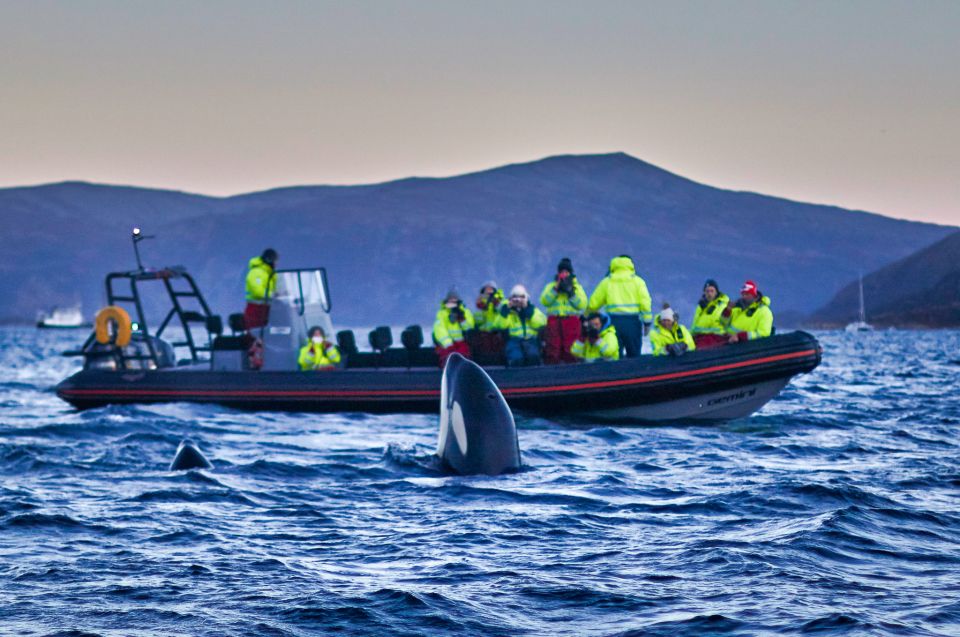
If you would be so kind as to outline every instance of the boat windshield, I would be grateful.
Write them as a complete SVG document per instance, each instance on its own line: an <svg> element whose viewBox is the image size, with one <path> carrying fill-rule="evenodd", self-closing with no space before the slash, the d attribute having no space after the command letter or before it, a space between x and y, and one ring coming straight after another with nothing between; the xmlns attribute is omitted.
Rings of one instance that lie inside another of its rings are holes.
<svg viewBox="0 0 960 637"><path fill-rule="evenodd" d="M306 308L319 307L325 312L330 312L330 303L325 270L321 268L316 269L288 270L280 270L276 272L277 281L274 302L283 302L296 308L299 314L303 314Z"/></svg>

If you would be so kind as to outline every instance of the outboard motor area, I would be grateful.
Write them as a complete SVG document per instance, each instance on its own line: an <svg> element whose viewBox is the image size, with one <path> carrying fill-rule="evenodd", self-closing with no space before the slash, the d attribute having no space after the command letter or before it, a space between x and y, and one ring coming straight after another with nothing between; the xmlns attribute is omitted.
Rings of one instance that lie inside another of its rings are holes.
<svg viewBox="0 0 960 637"><path fill-rule="evenodd" d="M269 321L267 325L254 331L263 341L263 370L294 371L298 369L297 359L299 350L307 340L309 327L317 325L321 327L329 338L334 338L333 327L329 312L331 307L325 270L321 268L309 269L277 270L276 275L276 292L270 303Z"/></svg>

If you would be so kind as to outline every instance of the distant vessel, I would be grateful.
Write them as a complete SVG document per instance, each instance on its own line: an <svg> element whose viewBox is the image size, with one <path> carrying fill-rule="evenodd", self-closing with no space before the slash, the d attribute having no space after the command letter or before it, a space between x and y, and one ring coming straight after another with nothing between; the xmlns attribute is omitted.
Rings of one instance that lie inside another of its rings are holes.
<svg viewBox="0 0 960 637"><path fill-rule="evenodd" d="M873 326L866 322L865 317L865 309L862 274L859 279L859 320L846 325L845 331L850 333L863 332L869 332L874 330Z"/></svg>
<svg viewBox="0 0 960 637"><path fill-rule="evenodd" d="M85 323L83 317L80 304L67 308L62 308L56 307L49 313L42 312L38 315L37 324L37 328L66 329L90 327L93 323Z"/></svg>

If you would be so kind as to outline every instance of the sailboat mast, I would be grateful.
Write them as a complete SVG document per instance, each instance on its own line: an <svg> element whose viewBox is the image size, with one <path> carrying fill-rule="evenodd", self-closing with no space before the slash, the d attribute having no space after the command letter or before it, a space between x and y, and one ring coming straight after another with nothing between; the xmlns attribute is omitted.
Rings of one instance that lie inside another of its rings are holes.
<svg viewBox="0 0 960 637"><path fill-rule="evenodd" d="M861 323L865 323L865 310L864 299L863 284L862 273L859 279L859 320Z"/></svg>

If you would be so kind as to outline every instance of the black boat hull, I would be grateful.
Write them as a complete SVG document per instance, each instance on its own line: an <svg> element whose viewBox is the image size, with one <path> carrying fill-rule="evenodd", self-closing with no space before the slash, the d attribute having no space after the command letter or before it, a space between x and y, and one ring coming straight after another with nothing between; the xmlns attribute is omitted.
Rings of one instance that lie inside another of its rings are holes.
<svg viewBox="0 0 960 637"><path fill-rule="evenodd" d="M746 343L674 357L648 357L588 365L547 366L521 369L490 368L486 369L513 409L541 415L586 415L594 418L656 422L682 420L723 420L749 415L774 396L795 375L813 370L821 360L821 348L814 337L804 332L795 332ZM441 370L418 368L351 369L312 373L294 372L222 372L176 368L146 371L80 371L56 386L59 397L81 409L111 404L184 401L210 403L255 410L392 413L436 413L439 408Z"/></svg>

